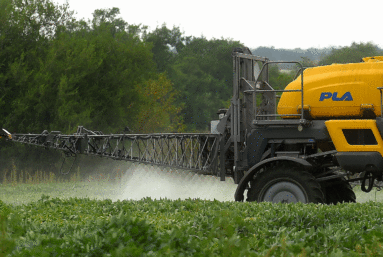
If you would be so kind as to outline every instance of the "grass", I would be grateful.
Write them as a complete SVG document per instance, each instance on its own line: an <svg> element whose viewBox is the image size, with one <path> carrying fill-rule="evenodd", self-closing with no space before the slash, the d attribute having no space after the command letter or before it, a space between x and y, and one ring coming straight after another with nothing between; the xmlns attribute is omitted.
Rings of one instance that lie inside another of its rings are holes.
<svg viewBox="0 0 383 257"><path fill-rule="evenodd" d="M96 200L73 198L66 200L42 196L39 200L29 204L10 207L0 203L0 216L6 216L8 225L0 227L4 232L0 244L6 242L8 247L5 251L13 256L226 256L383 256L383 225L381 215L382 203L346 204L332 205L251 203L223 202L194 199L178 200L154 200L147 198L137 201L126 201Z"/></svg>
<svg viewBox="0 0 383 257"><path fill-rule="evenodd" d="M70 174L66 180L62 178L58 178L52 173L47 174L40 171L38 171L33 175L23 171L17 171L15 165L12 170L3 174L3 182L0 186L0 200L8 204L16 205L27 204L39 200L43 194L48 195L53 198L57 198L68 199L74 197L85 197L99 199L104 199L112 197L120 192L121 186L122 173L117 170L117 176L113 177L101 174L90 176L84 179L81 178L79 169L74 174Z"/></svg>
<svg viewBox="0 0 383 257"><path fill-rule="evenodd" d="M5 203L14 205L27 204L39 200L43 194L48 195L53 198L58 198L67 199L77 197L83 198L87 197L91 199L117 199L126 186L123 180L123 173L118 169L114 177L101 174L90 176L82 179L79 170L69 175L66 181L62 178L56 178L53 173L48 174L38 171L32 176L27 172L20 171L16 172L16 166L11 171L3 174L3 182L0 186L0 200ZM356 195L358 203L364 203L370 201L379 202L383 202L383 191L379 191L374 189L369 193L362 192L359 186L355 186L354 191ZM149 176L148 179L157 179L159 178ZM204 183L202 180L200 183ZM187 194L187 192L182 193Z"/></svg>
<svg viewBox="0 0 383 257"><path fill-rule="evenodd" d="M147 198L140 200L116 200L126 185L121 173L117 177L104 176L100 174L81 179L78 169L65 181L54 177L37 173L33 176L16 174L15 168L0 187L0 247L0 257L3 251L11 256L71 256L127 256L135 252L137 256L224 256L383 256L383 220L380 215L383 204L383 192L374 190L368 194L361 191L358 187L354 188L357 198L357 204L322 205L251 203L224 202L194 199L178 200L154 200Z"/></svg>
<svg viewBox="0 0 383 257"><path fill-rule="evenodd" d="M37 171L32 175L27 171L22 170L18 170L14 163L11 170L6 170L2 175L2 184L4 185L31 184L54 183L64 182L63 178L57 178L53 172L45 173L47 172ZM70 175L69 181L74 182L80 180L80 172L78 169L76 173Z"/></svg>
<svg viewBox="0 0 383 257"><path fill-rule="evenodd" d="M16 205L27 204L39 200L43 194L55 198L67 199L76 197L81 198L87 197L91 199L112 199L119 198L121 192L124 188L124 184L111 182L106 179L99 178L92 181L80 182L43 183L41 184L16 184L0 185L0 200L8 204ZM364 203L369 201L378 202L383 202L383 192L374 190L370 193L366 193L357 188L354 189L356 194L358 203Z"/></svg>
<svg viewBox="0 0 383 257"><path fill-rule="evenodd" d="M380 191L376 189L373 189L371 192L367 193L363 192L360 188L360 186L355 186L354 189L355 194L357 199L356 199L358 203L364 203L369 201L378 202L383 202L383 191Z"/></svg>

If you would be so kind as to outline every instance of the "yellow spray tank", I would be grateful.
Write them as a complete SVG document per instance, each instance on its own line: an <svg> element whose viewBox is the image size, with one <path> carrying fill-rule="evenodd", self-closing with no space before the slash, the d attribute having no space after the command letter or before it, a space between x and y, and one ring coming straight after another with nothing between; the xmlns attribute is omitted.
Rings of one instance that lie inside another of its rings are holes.
<svg viewBox="0 0 383 257"><path fill-rule="evenodd" d="M303 75L304 83L303 91L304 101L304 109L307 109L313 119L338 118L362 118L374 116L380 116L381 111L380 102L380 93L377 87L383 87L383 56L362 58L364 62L359 63L339 64L309 68L305 70ZM301 114L301 92L284 92L281 97L277 108L278 114ZM297 90L301 89L301 78L300 76L287 86L285 90Z"/></svg>

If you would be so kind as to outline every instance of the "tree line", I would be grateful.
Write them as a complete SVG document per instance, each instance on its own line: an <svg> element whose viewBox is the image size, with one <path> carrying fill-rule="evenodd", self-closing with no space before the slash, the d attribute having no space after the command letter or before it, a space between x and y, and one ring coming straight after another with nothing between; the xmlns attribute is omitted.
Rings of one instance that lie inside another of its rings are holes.
<svg viewBox="0 0 383 257"><path fill-rule="evenodd" d="M207 39L203 37L186 36L178 27L168 28L165 24L150 32L146 26L131 24L120 18L118 8L95 10L91 21L77 20L68 3L59 6L50 0L0 0L0 125L11 132L26 133L39 133L45 130L58 130L64 133L74 133L78 125L108 133L120 133L126 125L135 133L168 132L200 132L209 130L210 121L217 118L216 110L229 106L232 93L232 62L231 53L233 48L245 46L240 42L226 39ZM0 141L0 169L10 169L14 162L19 166L26 169L39 158L41 165L36 168L58 170L57 153L51 153L19 147ZM376 47L370 43L353 44L349 47L335 50L320 60L319 65L324 65L330 62L353 61L370 54L377 55ZM283 88L292 78L292 74L283 73L276 67L271 70L272 83ZM302 60L311 65L311 60ZM357 52L359 56L350 58Z"/></svg>
<svg viewBox="0 0 383 257"><path fill-rule="evenodd" d="M252 51L252 53L258 56L264 56L268 57L271 61L301 61L302 58L311 60L314 62L318 62L322 60L325 56L332 55L331 52L334 51L338 52L340 50L345 48L349 49L353 47L335 47L335 46L323 48L315 48L303 49L299 48L291 49L282 49L278 48L261 46L250 50ZM362 46L363 47L372 48L373 51L378 52L382 52L383 50L377 46L371 43L369 44L357 43L353 42L354 46L357 48ZM372 52L367 53L371 54Z"/></svg>

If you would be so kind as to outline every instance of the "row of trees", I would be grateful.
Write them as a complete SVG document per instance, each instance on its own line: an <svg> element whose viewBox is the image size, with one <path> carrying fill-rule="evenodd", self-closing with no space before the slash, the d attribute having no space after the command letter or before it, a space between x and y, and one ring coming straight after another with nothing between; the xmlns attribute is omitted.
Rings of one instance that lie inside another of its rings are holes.
<svg viewBox="0 0 383 257"><path fill-rule="evenodd" d="M230 53L233 48L242 45L238 42L222 39L208 40L204 38L187 37L176 27L170 30L164 25L149 33L142 25L130 25L118 16L119 9L96 10L92 21L75 20L67 5L56 6L49 0L3 0L1 9L3 21L0 26L1 61L0 78L2 97L0 104L0 120L2 125L12 131L25 131L36 132L44 130L60 130L66 133L72 133L79 124L108 132L114 132L128 124L137 132L179 131L186 130L205 130L212 117L213 110L225 106L231 94L231 58ZM183 126L183 118L187 127Z"/></svg>
<svg viewBox="0 0 383 257"><path fill-rule="evenodd" d="M172 120L177 118L180 111L174 104L175 100L172 85L166 75L157 72L150 45L140 39L141 26L130 26L117 16L119 12L117 8L109 10L95 10L92 22L76 21L67 6L56 6L47 0L36 1L6 0L1 2L4 5L0 30L1 39L0 68L0 78L2 97L0 102L1 124L12 131L20 131L36 132L44 130L60 130L67 133L73 132L78 124L111 132L130 124L136 131L145 132L155 129L175 129ZM156 119L146 113L148 109L154 109ZM156 111L160 108L167 111L160 114ZM153 92L159 92L154 98ZM164 121L158 125L158 119Z"/></svg>
<svg viewBox="0 0 383 257"><path fill-rule="evenodd" d="M154 59L156 63L158 72L165 72L172 82L179 93L177 100L177 105L182 107L182 116L188 131L204 131L209 130L210 120L217 119L216 111L220 108L228 107L232 92L232 62L231 53L234 47L244 47L240 42L223 39L216 39L208 40L205 38L187 37L176 27L170 29L163 25L152 32L144 35L144 40L153 44L152 50Z"/></svg>
<svg viewBox="0 0 383 257"><path fill-rule="evenodd" d="M44 130L59 130L65 133L73 133L78 125L108 133L119 132L127 125L136 133L196 131L207 130L211 119L216 119L216 110L227 104L231 94L231 50L242 44L230 40L187 37L177 28L169 29L164 25L149 33L145 26L129 24L118 16L120 9L95 10L92 21L76 20L67 3L59 7L49 0L1 0L0 5L0 125L12 132L27 132L38 133ZM16 147L2 141L0 148L1 168L10 170L14 159L16 166L27 169L32 163L39 162L37 169L58 170L57 153L46 152L39 149Z"/></svg>
<svg viewBox="0 0 383 257"><path fill-rule="evenodd" d="M383 52L378 46L371 43L357 43L353 42L350 46L346 46L341 48L335 48L331 50L329 54L322 56L319 61L313 60L309 58L305 57L301 57L300 60L295 60L300 62L304 68L315 67L317 66L330 65L334 63L356 63L361 62L363 57L374 56L378 56L383 55ZM274 87L279 89L283 89L286 85L293 80L298 70L298 65L292 68L290 66L290 72L281 72L283 65L278 66L273 66L270 71L270 84Z"/></svg>
<svg viewBox="0 0 383 257"><path fill-rule="evenodd" d="M325 56L319 61L318 65L329 65L333 63L354 63L361 62L363 57L383 55L383 51L381 50L375 45L371 43L359 43L353 42L350 46L344 47L337 49L333 49L330 54Z"/></svg>
<svg viewBox="0 0 383 257"><path fill-rule="evenodd" d="M244 46L238 41L187 36L177 27L169 28L165 25L158 27L153 31L148 31L145 26L129 24L120 17L118 8L95 10L91 21L76 20L68 4L56 5L50 0L0 0L0 125L12 132L29 132L38 133L44 130L59 130L65 133L73 133L78 125L108 133L120 132L127 125L136 133L160 132L209 131L210 120L217 119L216 111L220 108L229 107L232 92L232 64L231 53L233 48ZM41 164L38 169L57 169L57 154L20 148L0 142L0 169L9 168L11 164L9 157L19 156L21 161L16 161L17 165L26 168L38 158ZM320 61L319 66L333 62L348 62L358 60L365 55L377 55L376 46L369 43L353 44L349 47L335 50ZM271 84L277 87L284 87L292 78L292 74L280 72L276 66L271 69ZM319 65L306 58L302 62L307 66Z"/></svg>

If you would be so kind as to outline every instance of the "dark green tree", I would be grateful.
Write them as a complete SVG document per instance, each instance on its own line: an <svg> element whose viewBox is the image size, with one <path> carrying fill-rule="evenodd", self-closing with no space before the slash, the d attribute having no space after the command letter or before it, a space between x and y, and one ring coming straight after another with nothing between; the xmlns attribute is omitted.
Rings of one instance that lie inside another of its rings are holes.
<svg viewBox="0 0 383 257"><path fill-rule="evenodd" d="M271 86L275 89L284 89L294 78L295 73L296 75L296 70L287 70L281 71L278 65L269 65L269 82Z"/></svg>
<svg viewBox="0 0 383 257"><path fill-rule="evenodd" d="M55 42L49 56L56 65L52 71L55 75L58 104L57 112L58 118L54 125L58 128L67 128L68 132L73 131L76 126L81 125L92 127L98 130L112 131L123 127L127 123L132 124L140 108L128 108L134 103L139 106L140 97L136 91L135 86L155 76L155 69L150 48L143 43L135 33L129 33L112 22L101 22L105 19L96 15L100 13L104 16L111 16L116 13L114 8L111 15L107 13L95 11L93 21L101 20L100 24L94 22L92 29L88 33L85 29L77 31L74 35L62 34L59 41ZM120 26L123 22L119 21Z"/></svg>
<svg viewBox="0 0 383 257"><path fill-rule="evenodd" d="M179 27L175 27L175 26L171 29L167 28L165 23L161 27L157 27L154 31L150 32L144 32L143 37L145 41L151 43L152 45L153 58L156 63L158 72L170 71L171 66L174 62L178 52L180 52L190 39L190 37L186 37L180 30Z"/></svg>
<svg viewBox="0 0 383 257"><path fill-rule="evenodd" d="M27 0L5 0L1 1L0 30L0 90L1 94L0 101L0 124L11 129L33 129L36 122L33 117L25 112L26 109L34 107L34 103L27 103L22 100L26 97L31 98L34 93L36 87L44 87L44 85L36 84L36 71L45 60L50 43L61 29L66 26L70 27L73 22L73 12L69 11L68 5L56 6L49 0L41 0L37 1ZM49 115L42 113L42 119L49 123L50 119ZM24 118L22 120L17 114L23 114Z"/></svg>
<svg viewBox="0 0 383 257"><path fill-rule="evenodd" d="M203 38L193 38L179 51L174 64L170 73L170 77L175 86L181 93L178 101L185 104L182 113L188 130L205 131L209 129L210 121L218 118L217 117L216 111L227 106L232 96L232 60L231 53L234 48L243 46L240 42L223 39L213 39L209 40Z"/></svg>
<svg viewBox="0 0 383 257"><path fill-rule="evenodd" d="M162 115L157 126L171 130L178 129L171 125L173 118L182 126L182 120L176 119L180 108L174 106L175 91L172 89L173 85L164 74L158 74L151 50L151 45L143 41L140 34L145 28L140 25L130 25L118 17L119 9L95 10L92 22L76 21L71 15L66 6L59 8L47 0L26 1L16 0L6 0L1 2L1 19L5 22L0 24L0 46L4 51L0 53L0 95L1 126L13 132L24 132L39 133L45 130L59 130L65 133L73 133L79 124L91 129L104 131L105 133L120 132L126 125L149 133L147 127L154 128L152 120L147 121L144 126L138 124L140 115L144 112L150 116L150 110L167 110L166 115ZM37 169L44 170L57 168L57 156L48 157L40 148L33 153L33 149L19 149L12 145L7 149L4 144L1 148L1 157L7 160L7 156L21 156L19 164L29 168L32 158L45 165L40 165ZM162 91L153 101L151 88ZM44 28L53 23L52 27Z"/></svg>
<svg viewBox="0 0 383 257"><path fill-rule="evenodd" d="M51 43L62 29L66 27L73 27L74 17L67 4L61 5L54 5L50 0L1 0L0 5L0 125L12 132L36 131L43 122L47 124L52 121L52 112L48 110L52 107L51 98L47 99L42 96L40 91L47 87L47 84L35 83L41 81L38 71L45 60ZM33 160L44 158L45 162L35 162L34 167L39 170L51 168L55 156L44 151L31 149L26 150L18 145L1 142L0 151L0 168L10 170L15 163L22 169L32 166ZM38 95L39 99L31 99Z"/></svg>
<svg viewBox="0 0 383 257"><path fill-rule="evenodd" d="M353 42L350 46L343 47L339 49L333 49L330 54L325 56L319 61L319 65L329 65L333 63L355 63L360 62L363 57L381 55L382 53L377 46L371 43L357 43Z"/></svg>
<svg viewBox="0 0 383 257"><path fill-rule="evenodd" d="M307 67L313 67L317 66L317 62L311 60L310 58L306 57L301 57L300 63L301 63L304 68Z"/></svg>

